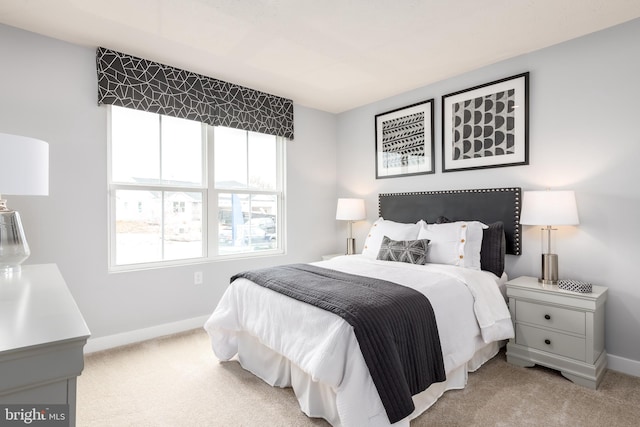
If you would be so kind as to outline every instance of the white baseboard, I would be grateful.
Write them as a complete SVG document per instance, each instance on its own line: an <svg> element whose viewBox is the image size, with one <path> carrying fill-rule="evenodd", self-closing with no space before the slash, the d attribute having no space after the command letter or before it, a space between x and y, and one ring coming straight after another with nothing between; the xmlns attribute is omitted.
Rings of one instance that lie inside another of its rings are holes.
<svg viewBox="0 0 640 427"><path fill-rule="evenodd" d="M622 357L609 354L607 356L607 369L610 369L614 371L622 372L623 374L632 375L635 377L640 377L640 361L629 359Z"/></svg>
<svg viewBox="0 0 640 427"><path fill-rule="evenodd" d="M173 334L203 327L204 323L211 315L209 315L184 320L131 331L97 338L89 338L84 348L84 353L86 354L139 342L159 337Z"/></svg>

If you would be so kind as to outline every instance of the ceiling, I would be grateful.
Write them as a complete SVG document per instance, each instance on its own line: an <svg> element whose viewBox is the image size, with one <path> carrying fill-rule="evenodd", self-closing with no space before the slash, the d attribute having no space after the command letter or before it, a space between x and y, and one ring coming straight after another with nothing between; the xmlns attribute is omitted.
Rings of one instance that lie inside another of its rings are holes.
<svg viewBox="0 0 640 427"><path fill-rule="evenodd" d="M108 48L292 99L295 103L333 113L338 113L512 57L552 45L640 17L640 0L247 0L0 0L0 22L9 25L84 46Z"/></svg>

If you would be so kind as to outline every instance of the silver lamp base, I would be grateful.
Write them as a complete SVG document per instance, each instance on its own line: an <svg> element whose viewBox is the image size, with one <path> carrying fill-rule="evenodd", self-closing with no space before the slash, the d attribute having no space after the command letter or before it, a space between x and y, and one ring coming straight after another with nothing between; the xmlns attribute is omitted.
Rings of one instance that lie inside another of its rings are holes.
<svg viewBox="0 0 640 427"><path fill-rule="evenodd" d="M355 238L347 238L347 250L346 254L348 255L352 255L356 253L355 248Z"/></svg>
<svg viewBox="0 0 640 427"><path fill-rule="evenodd" d="M19 272L21 268L20 264L26 260L30 255L29 247L26 240L19 213L12 210L0 210L0 272L5 273L10 273Z"/></svg>
<svg viewBox="0 0 640 427"><path fill-rule="evenodd" d="M549 285L558 285L558 258L557 254L549 254L542 254L542 276L539 280L542 284Z"/></svg>

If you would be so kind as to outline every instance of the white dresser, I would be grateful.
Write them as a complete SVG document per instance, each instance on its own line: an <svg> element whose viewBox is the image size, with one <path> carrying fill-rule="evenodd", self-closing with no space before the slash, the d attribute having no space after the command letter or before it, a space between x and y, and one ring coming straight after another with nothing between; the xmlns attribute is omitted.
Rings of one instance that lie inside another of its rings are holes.
<svg viewBox="0 0 640 427"><path fill-rule="evenodd" d="M84 368L83 347L91 334L56 264L22 266L22 272L11 275L0 275L0 404L69 404L69 426L75 426L76 378Z"/></svg>
<svg viewBox="0 0 640 427"><path fill-rule="evenodd" d="M604 333L605 303L607 296L607 288L594 285L591 293L579 293L562 290L555 286L540 284L536 278L523 276L507 282L506 286L512 320L514 324L515 336L507 345L507 361L520 366L528 367L538 364L558 370L567 378L576 383L593 389L597 388L605 372L607 355L604 346Z"/></svg>

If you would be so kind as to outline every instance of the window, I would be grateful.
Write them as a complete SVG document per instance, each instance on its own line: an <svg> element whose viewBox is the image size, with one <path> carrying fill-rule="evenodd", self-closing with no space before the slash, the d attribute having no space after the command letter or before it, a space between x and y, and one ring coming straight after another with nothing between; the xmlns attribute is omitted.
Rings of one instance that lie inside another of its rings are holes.
<svg viewBox="0 0 640 427"><path fill-rule="evenodd" d="M283 138L223 127L214 127L192 121L119 107L110 106L110 175L109 184L110 206L110 266L114 269L131 268L242 256L250 256L282 252L283 188Z"/></svg>

